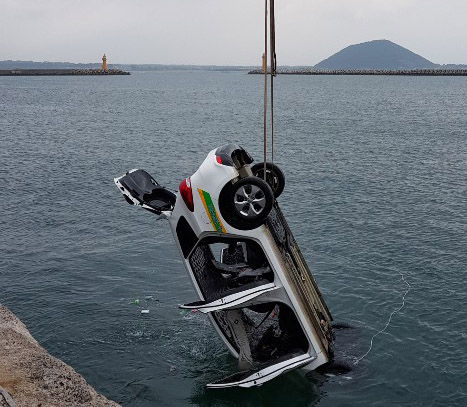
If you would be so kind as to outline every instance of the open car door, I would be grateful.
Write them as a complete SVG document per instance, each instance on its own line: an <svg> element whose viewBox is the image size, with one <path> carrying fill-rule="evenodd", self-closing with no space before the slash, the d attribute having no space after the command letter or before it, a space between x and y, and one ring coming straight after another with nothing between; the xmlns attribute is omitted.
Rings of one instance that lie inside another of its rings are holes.
<svg viewBox="0 0 467 407"><path fill-rule="evenodd" d="M219 388L240 387L249 388L247 387L259 386L271 380L280 375L289 371L303 366L313 361L316 358L311 356L307 353L304 354L299 351L297 352L293 352L280 358L252 369L239 372L226 378L207 385L208 388Z"/></svg>
<svg viewBox="0 0 467 407"><path fill-rule="evenodd" d="M214 299L210 299L206 301L199 301L188 304L180 305L179 308L184 309L191 309L206 313L227 309L235 308L260 296L265 293L279 289L274 283L270 283L266 280L265 280L250 284L235 290L230 290L224 295Z"/></svg>
<svg viewBox="0 0 467 407"><path fill-rule="evenodd" d="M171 212L174 207L176 199L176 194L159 185L155 179L150 174L143 170L138 169L134 169L125 174L124 176L114 179L115 183L120 190L127 202L132 205L142 206L142 208L159 215L164 212Z"/></svg>

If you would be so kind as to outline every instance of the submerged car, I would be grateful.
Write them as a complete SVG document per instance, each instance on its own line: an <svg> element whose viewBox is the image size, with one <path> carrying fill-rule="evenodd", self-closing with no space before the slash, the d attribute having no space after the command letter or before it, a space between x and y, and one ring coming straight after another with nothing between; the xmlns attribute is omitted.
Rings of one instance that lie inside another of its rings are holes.
<svg viewBox="0 0 467 407"><path fill-rule="evenodd" d="M300 368L313 370L330 362L332 351L331 315L280 209L277 199L284 189L285 181L282 171L272 163L253 164L253 158L237 144L229 144L211 151L195 173L181 182L177 193L160 186L153 177L143 170L133 170L114 180L128 203L141 207L168 220L181 255L198 297L197 301L179 306L184 309L197 310L209 315L213 325L229 350L239 361L239 372L206 386L213 388L258 386L290 370Z"/></svg>

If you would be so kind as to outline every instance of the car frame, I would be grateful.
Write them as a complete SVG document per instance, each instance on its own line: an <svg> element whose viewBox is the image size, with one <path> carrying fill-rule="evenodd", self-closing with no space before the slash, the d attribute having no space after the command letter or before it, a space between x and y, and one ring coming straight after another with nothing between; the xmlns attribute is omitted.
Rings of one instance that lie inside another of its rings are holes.
<svg viewBox="0 0 467 407"><path fill-rule="evenodd" d="M133 170L114 180L128 203L139 206L168 220L173 236L198 297L197 301L181 305L180 308L195 310L208 314L215 329L233 356L239 360L240 371L226 378L207 385L211 388L258 386L288 371L298 368L313 370L330 362L332 355L332 317L280 208L277 199L284 188L285 180L280 168L270 163L253 164L253 159L243 148L235 144L228 144L211 151L195 173L181 182L177 193L160 186L145 170Z"/></svg>

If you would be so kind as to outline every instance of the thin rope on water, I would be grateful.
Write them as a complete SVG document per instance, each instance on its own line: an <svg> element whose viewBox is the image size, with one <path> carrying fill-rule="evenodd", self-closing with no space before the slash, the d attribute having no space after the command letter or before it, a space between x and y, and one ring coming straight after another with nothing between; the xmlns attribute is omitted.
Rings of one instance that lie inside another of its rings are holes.
<svg viewBox="0 0 467 407"><path fill-rule="evenodd" d="M396 309L391 313L387 322L383 329L382 329L373 335L370 341L370 346L367 352L353 363L354 365L358 365L360 361L364 359L371 351L373 346L374 340L377 336L385 332L386 330L390 325L393 316L404 308L406 296L407 296L411 289L411 287L407 280L405 278L404 274L398 270L397 270L400 275L403 282L407 285L407 289L402 297L402 302L401 306Z"/></svg>

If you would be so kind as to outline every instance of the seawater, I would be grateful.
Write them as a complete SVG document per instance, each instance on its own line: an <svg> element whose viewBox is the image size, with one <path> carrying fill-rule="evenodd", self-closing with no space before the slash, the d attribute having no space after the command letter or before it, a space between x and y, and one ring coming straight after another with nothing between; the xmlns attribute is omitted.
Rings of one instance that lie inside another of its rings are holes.
<svg viewBox="0 0 467 407"><path fill-rule="evenodd" d="M2 184L0 199L0 302L11 308L27 325L37 340L52 354L70 364L100 392L127 407L182 406L451 406L467 406L467 277L467 83L465 78L421 77L277 77L276 82L276 120L275 159L286 174L287 186L279 201L336 321L354 328L336 331L336 358L350 365L368 350L371 337L385 326L392 311L400 307L406 288L401 273L411 286L403 308L394 315L387 330L375 338L371 352L347 374L331 375L289 373L259 388L207 391L204 384L235 372L236 364L203 314L180 312L176 305L196 299L166 222L126 204L111 180L133 168L145 168L161 183L176 190L181 179L193 173L211 149L228 142L240 142L258 161L262 160L262 77L239 72L170 71L135 73L128 77L0 77L0 173ZM150 314L140 315L140 309L150 309Z"/></svg>

